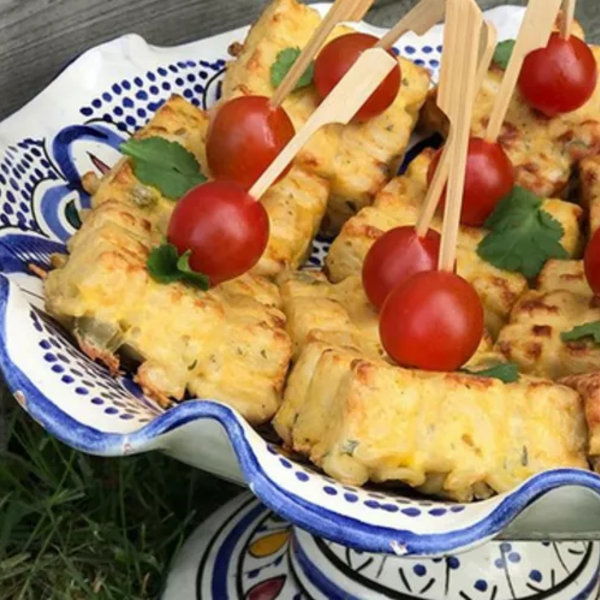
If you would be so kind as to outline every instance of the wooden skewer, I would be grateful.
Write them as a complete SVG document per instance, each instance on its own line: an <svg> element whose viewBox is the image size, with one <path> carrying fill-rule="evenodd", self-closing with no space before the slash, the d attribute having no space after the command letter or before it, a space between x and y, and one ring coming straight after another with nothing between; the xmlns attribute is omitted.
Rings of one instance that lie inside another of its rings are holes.
<svg viewBox="0 0 600 600"><path fill-rule="evenodd" d="M325 125L333 123L346 124L351 120L380 84L398 63L386 50L373 48L363 52L357 61L311 116L300 130L265 171L252 187L249 194L258 200L274 182L316 131Z"/></svg>
<svg viewBox="0 0 600 600"><path fill-rule="evenodd" d="M453 61L452 83L453 87L452 96L461 100L452 102L452 114L448 114L451 128L448 157L449 167L449 177L438 268L443 271L454 272L459 228L466 172L468 149L476 84L478 47L483 23L483 15L474 0L448 0L447 22L456 21L456 25L451 28L450 50Z"/></svg>
<svg viewBox="0 0 600 600"><path fill-rule="evenodd" d="M485 22L480 42L478 67L475 84L475 88L477 92L481 89L493 59L498 41L498 35L495 26L490 22Z"/></svg>
<svg viewBox="0 0 600 600"><path fill-rule="evenodd" d="M282 82L278 87L271 99L270 104L273 108L279 107L287 97L295 88L299 80L303 75L318 52L334 28L340 23L346 21L361 21L372 5L374 0L336 0L307 44L294 64L290 69Z"/></svg>
<svg viewBox="0 0 600 600"><path fill-rule="evenodd" d="M564 0L563 9L563 17L561 29L561 37L567 40L570 38L572 31L575 13L576 5L576 0Z"/></svg>
<svg viewBox="0 0 600 600"><path fill-rule="evenodd" d="M27 266L30 272L35 275L39 278L43 280L45 280L48 276L48 272L44 269L33 263L29 263Z"/></svg>
<svg viewBox="0 0 600 600"><path fill-rule="evenodd" d="M428 231L448 179L449 171L449 143L447 143L441 155L438 167L427 192L416 227L418 237L424 237ZM480 90L487 73L495 51L497 40L497 31L493 24L486 22L482 32L480 43L478 68L475 83L475 89ZM449 103L460 101L459 95L451 93L452 87L449 77L453 58L444 51L437 100L438 107L448 116L455 108Z"/></svg>
<svg viewBox="0 0 600 600"><path fill-rule="evenodd" d="M397 23L375 46L378 47L388 49L392 47L398 39L411 30L418 35L424 35L443 18L446 6L446 0L422 0Z"/></svg>
<svg viewBox="0 0 600 600"><path fill-rule="evenodd" d="M548 44L562 0L530 0L526 13L498 94L495 101L486 134L486 141L492 143L496 142L499 136L526 56L531 52Z"/></svg>

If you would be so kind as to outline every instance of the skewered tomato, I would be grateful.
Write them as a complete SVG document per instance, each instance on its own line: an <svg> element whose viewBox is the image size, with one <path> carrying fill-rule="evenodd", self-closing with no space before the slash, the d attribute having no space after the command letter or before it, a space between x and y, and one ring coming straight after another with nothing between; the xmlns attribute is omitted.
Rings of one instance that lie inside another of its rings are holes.
<svg viewBox="0 0 600 600"><path fill-rule="evenodd" d="M316 88L319 95L324 98L333 90L354 64L362 52L372 47L379 41L377 37L362 33L351 33L339 37L330 42L322 49L315 62L314 79ZM400 89L401 79L401 70L398 64L388 75L362 107L355 116L355 120L365 121L384 112L394 101ZM393 57L393 52L389 51Z"/></svg>
<svg viewBox="0 0 600 600"><path fill-rule="evenodd" d="M393 360L403 367L409 368L413 367L431 371L453 371L464 365L476 352L484 332L484 314L480 299L472 286L458 275L441 271L420 272L392 291L385 302L380 315L380 333L383 346Z"/></svg>
<svg viewBox="0 0 600 600"><path fill-rule="evenodd" d="M481 227L492 213L500 200L510 193L515 184L515 174L512 162L500 144L488 142L481 138L475 137L470 140L469 144L466 177L461 214L461 223L473 227ZM436 155L430 165L428 173L428 184L432 181L439 163L442 149ZM446 194L445 190L441 202L443 206Z"/></svg>
<svg viewBox="0 0 600 600"><path fill-rule="evenodd" d="M209 168L214 178L235 181L246 189L249 189L295 135L295 129L289 117L282 107L273 108L268 98L259 96L245 96L228 101L219 108L210 124L206 148Z"/></svg>
<svg viewBox="0 0 600 600"><path fill-rule="evenodd" d="M373 245L368 253L363 266L362 276L363 286L370 301L376 308L381 309L389 293L396 287L418 272L435 270L437 266L441 239L439 233L430 229L424 237L419 237L414 227L408 226L392 229L379 238Z"/></svg>
<svg viewBox="0 0 600 600"><path fill-rule="evenodd" d="M596 60L589 46L582 40L572 35L567 39L562 38L559 33L554 32L546 48L535 50L526 57L519 79L519 87L524 97L529 104L549 117L577 110L587 102L595 91L598 75Z"/></svg>
<svg viewBox="0 0 600 600"><path fill-rule="evenodd" d="M239 276L251 269L258 262L266 247L269 235L269 219L263 205L250 196L241 186L233 182L213 181L194 188L178 202L170 221L168 229L168 241L177 247L179 254L191 250L190 266L193 270L205 274L213 286Z"/></svg>
<svg viewBox="0 0 600 600"><path fill-rule="evenodd" d="M588 283L595 294L600 296L600 229L592 236L585 253L584 262L585 272Z"/></svg>

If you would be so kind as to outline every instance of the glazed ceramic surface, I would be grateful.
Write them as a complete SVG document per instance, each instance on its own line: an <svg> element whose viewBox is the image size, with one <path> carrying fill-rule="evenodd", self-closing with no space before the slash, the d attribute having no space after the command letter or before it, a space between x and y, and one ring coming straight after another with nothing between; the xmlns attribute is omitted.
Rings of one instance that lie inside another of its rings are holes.
<svg viewBox="0 0 600 600"><path fill-rule="evenodd" d="M395 492L344 487L302 463L283 455L279 448L263 440L234 410L209 400L186 402L166 412L144 396L128 376L113 380L105 369L88 360L73 344L69 336L44 314L41 282L29 273L28 264L48 267L51 253L64 251L66 240L80 227L79 212L91 203L81 184L81 175L94 168L100 174L118 159L118 145L142 125L172 93L179 93L198 106L209 107L218 96L229 44L244 39L245 30L238 30L185 46L155 49L133 34L92 50L71 64L39 97L0 126L0 366L17 401L42 426L66 443L88 453L113 456L157 450L228 479L245 482L264 503L307 530L361 550L402 555L432 555L455 552L482 543L512 525L511 536L584 536L600 531L600 478L586 471L562 470L541 474L511 493L472 505L454 505ZM398 52L438 73L443 32L440 26L421 39L409 34L398 43ZM515 37L523 12L513 7L493 10L487 17L497 25L501 38ZM326 244L317 242L311 262L319 263L326 249ZM381 35L382 31L362 24L361 29Z"/></svg>
<svg viewBox="0 0 600 600"><path fill-rule="evenodd" d="M600 573L600 542L490 542L474 551L458 555L451 554L442 558L403 558L365 553L318 538L296 528L269 510L250 494L242 494L214 515L193 534L175 559L162 600L215 600L226 598L253 600L509 600L566 600L598 598Z"/></svg>

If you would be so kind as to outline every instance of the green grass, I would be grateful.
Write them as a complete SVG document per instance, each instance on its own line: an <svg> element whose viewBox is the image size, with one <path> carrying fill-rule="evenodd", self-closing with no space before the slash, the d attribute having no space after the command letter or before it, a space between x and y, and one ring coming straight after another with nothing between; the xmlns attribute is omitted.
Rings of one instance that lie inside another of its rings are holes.
<svg viewBox="0 0 600 600"><path fill-rule="evenodd" d="M87 456L72 450L49 436L19 409L15 409L10 417L8 427L8 449L0 454L0 599L5 600L74 600L98 598L104 600L136 600L156 598L166 577L169 561L189 534L202 520L236 493L240 489L157 453L122 459L105 459Z"/></svg>

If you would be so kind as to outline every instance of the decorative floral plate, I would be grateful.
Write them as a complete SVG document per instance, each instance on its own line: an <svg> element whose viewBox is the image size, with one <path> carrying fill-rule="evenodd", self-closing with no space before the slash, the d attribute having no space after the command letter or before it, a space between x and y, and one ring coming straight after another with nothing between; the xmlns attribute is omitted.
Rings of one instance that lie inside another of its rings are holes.
<svg viewBox="0 0 600 600"><path fill-rule="evenodd" d="M143 124L172 93L179 93L201 107L209 107L218 95L229 44L244 39L245 28L177 48L152 48L136 35L129 35L89 51L71 65L31 103L0 125L0 366L17 401L35 420L63 442L88 453L114 456L158 450L227 479L243 482L269 507L307 531L359 550L404 555L433 555L454 552L485 542L505 529L518 516L509 533L516 537L554 534L575 538L600 527L600 478L588 471L559 470L538 475L511 493L468 506L406 496L396 492L344 487L309 467L283 455L279 448L263 440L234 410L213 401L186 402L166 412L144 396L128 376L115 379L83 355L64 332L44 314L41 282L27 271L30 263L48 267L50 253L64 250L64 242L80 227L79 210L90 205L80 177L94 167L99 173L118 159L118 145ZM423 38L407 34L398 45L399 52L436 72L441 58L442 28L438 27ZM522 17L522 9L507 6L488 13L503 38L514 37ZM361 29L381 35L383 31L361 24ZM316 5L324 12L329 5Z"/></svg>

